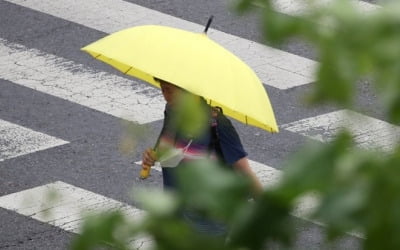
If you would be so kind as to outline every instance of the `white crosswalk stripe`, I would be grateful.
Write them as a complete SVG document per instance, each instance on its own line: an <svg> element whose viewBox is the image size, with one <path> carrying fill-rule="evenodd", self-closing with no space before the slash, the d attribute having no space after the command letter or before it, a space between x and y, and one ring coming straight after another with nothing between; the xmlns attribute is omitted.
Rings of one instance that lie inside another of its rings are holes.
<svg viewBox="0 0 400 250"><path fill-rule="evenodd" d="M283 175L283 172L274 168L256 161L249 160L250 167L260 181L263 186L266 190L272 189L278 185ZM314 196L309 194L300 198L296 204L295 204L293 209L292 214L300 218L307 219L309 218L309 216L316 207L318 203L318 199ZM151 168L156 171L161 171L159 164L155 164L157 165ZM138 161L134 163L140 167L143 161Z"/></svg>
<svg viewBox="0 0 400 250"><path fill-rule="evenodd" d="M322 142L330 142L341 129L346 128L351 132L357 145L363 148L372 149L380 149L389 151L393 149L396 144L400 141L400 127L388 123L383 121L348 110L341 110L313 117L307 118L287 124L281 126L283 128L292 132L300 134Z"/></svg>
<svg viewBox="0 0 400 250"><path fill-rule="evenodd" d="M142 124L151 122L162 119L165 103L160 92L152 87L136 83L132 80L130 80L111 74L103 72L95 72L83 65L77 64L71 61L33 49L29 49L21 45L7 42L6 40L0 38L0 77L20 85L27 87L83 105L99 111Z"/></svg>
<svg viewBox="0 0 400 250"><path fill-rule="evenodd" d="M72 61L15 43L10 42L0 37L0 78L22 86L70 101L113 116L142 124L158 121L164 117L162 113L165 104L158 90L129 79L104 72L99 72ZM77 233L84 217L81 211L98 211L121 209L132 218L140 218L145 212L126 204L60 181L41 186L0 197L0 207L55 226L67 231ZM94 0L78 1L54 0L50 1L36 0L5 0L20 6L38 11L97 30L109 33L132 26L146 24L161 24L198 32L203 31L203 26L121 0ZM212 28L209 32L210 37L240 57L253 68L265 84L283 90L314 82L313 72L317 66L317 62L219 31ZM348 126L355 135L356 143L363 148L381 148L390 150L400 138L400 128L380 120L347 110L341 110L303 119L282 125L282 129L327 143L341 127ZM0 119L0 163L9 159L62 145L68 142ZM250 160L251 167L266 188L270 188L278 183L282 175L281 171L259 162ZM318 201L310 195L299 201L293 215L304 219L316 205ZM281 12L293 15L302 11L302 6L294 4L292 0L275 0ZM372 10L378 6L363 2L357 2L363 11ZM145 248L149 239L140 239L133 243ZM60 195L53 197L53 191Z"/></svg>
<svg viewBox="0 0 400 250"><path fill-rule="evenodd" d="M334 1L330 0L308 1L286 0L273 0L272 3L275 9L280 12L290 15L297 15L306 13L306 12L310 6L322 7L327 6ZM367 12L372 11L378 8L377 5L366 2L355 0L351 1L356 10L363 12Z"/></svg>
<svg viewBox="0 0 400 250"><path fill-rule="evenodd" d="M281 171L269 166L256 161L250 160L249 159L250 166L252 170L257 176L260 180L260 181L265 188L272 188L278 184L282 176L282 172ZM159 164L155 164L155 166L151 168L157 171L161 171L161 168ZM143 161L139 161L135 162L136 165L141 166L142 162Z"/></svg>
<svg viewBox="0 0 400 250"><path fill-rule="evenodd" d="M69 143L69 142L32 130L4 120L0 120L0 162L8 159L13 158L24 155L55 147Z"/></svg>
<svg viewBox="0 0 400 250"><path fill-rule="evenodd" d="M45 185L37 187L0 197L0 207L2 207L23 215L28 216L39 221L44 222L74 233L79 233L84 221L88 216L92 216L99 213L115 211L120 211L132 223L139 223L143 217L144 211L115 200L103 196L75 186L59 181ZM132 242L135 247L142 246L146 249L150 247L148 238L143 237Z"/></svg>

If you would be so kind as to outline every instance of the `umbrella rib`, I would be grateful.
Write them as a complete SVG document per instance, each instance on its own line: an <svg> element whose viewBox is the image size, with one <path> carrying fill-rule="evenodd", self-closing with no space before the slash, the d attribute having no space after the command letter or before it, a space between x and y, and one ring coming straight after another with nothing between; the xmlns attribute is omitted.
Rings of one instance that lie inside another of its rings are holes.
<svg viewBox="0 0 400 250"><path fill-rule="evenodd" d="M130 67L127 71L124 72L124 74L126 74L134 67Z"/></svg>

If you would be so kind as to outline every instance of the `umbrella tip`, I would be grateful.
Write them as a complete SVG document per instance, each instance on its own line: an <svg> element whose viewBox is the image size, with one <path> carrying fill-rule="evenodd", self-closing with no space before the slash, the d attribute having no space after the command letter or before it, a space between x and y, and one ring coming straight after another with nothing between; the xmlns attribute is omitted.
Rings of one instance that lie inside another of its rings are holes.
<svg viewBox="0 0 400 250"><path fill-rule="evenodd" d="M213 15L211 15L208 20L204 31L205 35L207 33L208 29L210 26L213 19Z"/></svg>

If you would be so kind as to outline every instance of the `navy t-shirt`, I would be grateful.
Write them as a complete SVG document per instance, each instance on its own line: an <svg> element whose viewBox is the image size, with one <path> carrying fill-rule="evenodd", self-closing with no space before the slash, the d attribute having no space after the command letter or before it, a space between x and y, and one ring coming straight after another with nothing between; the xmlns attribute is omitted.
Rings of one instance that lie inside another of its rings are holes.
<svg viewBox="0 0 400 250"><path fill-rule="evenodd" d="M239 136L237 132L228 118L221 114L219 114L217 118L217 123L216 130L217 136L222 153L223 159L226 164L231 165L247 155L243 147Z"/></svg>
<svg viewBox="0 0 400 250"><path fill-rule="evenodd" d="M221 156L224 163L229 166L247 155L243 147L240 139L230 120L222 114L220 112L214 121L210 122L210 128L203 135L198 138L191 138L193 147L202 147L214 152L219 151L216 154ZM176 182L175 173L181 165L180 163L176 168L162 168L163 182L165 188L176 188L177 184ZM166 134L173 135L175 141L188 140L188 139L178 133L171 132L170 127L171 120L168 107L166 107L163 128L159 138ZM218 139L217 142L220 150L216 150L212 142L216 135ZM215 132L212 131L212 124L216 123Z"/></svg>

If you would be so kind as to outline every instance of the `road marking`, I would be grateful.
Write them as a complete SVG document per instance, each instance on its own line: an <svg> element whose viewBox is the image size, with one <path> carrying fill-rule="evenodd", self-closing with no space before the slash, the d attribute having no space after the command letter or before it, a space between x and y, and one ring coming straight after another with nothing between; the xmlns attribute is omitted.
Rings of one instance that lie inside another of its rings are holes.
<svg viewBox="0 0 400 250"><path fill-rule="evenodd" d="M0 38L0 77L14 83L40 91L111 115L142 124L152 122L163 118L163 112L165 104L160 91L148 85L142 84L128 79L104 72L96 72L84 66L65 59L17 44L8 42Z"/></svg>
<svg viewBox="0 0 400 250"><path fill-rule="evenodd" d="M305 14L310 7L324 7L329 5L334 0L327 0L309 1L287 0L273 0L272 3L275 9L279 12L286 14L295 16L298 15ZM377 5L362 1L354 0L350 0L356 10L361 11L359 12L364 13L375 10L379 8Z"/></svg>
<svg viewBox="0 0 400 250"><path fill-rule="evenodd" d="M83 1L73 0L53 0L49 1L37 0L6 0L9 2L80 24L93 29L108 33L112 33L119 30L133 26L148 24L156 24L170 26L196 32L202 32L205 26L197 24L137 5L121 0L87 0ZM266 46L255 42L212 29L209 29L208 33L211 38L234 53L249 65L261 79L263 83L280 89L285 89L310 83L314 81L314 74L317 64L315 61L308 59Z"/></svg>
<svg viewBox="0 0 400 250"><path fill-rule="evenodd" d="M283 175L283 172L279 170L269 166L253 160L249 160L249 163L252 170L256 175L265 189L271 189L277 186L281 180ZM291 214L297 217L308 220L311 214L317 206L319 204L316 196L311 194L307 194L299 198L294 206L293 210ZM151 168L156 171L161 171L161 168L158 163L157 165ZM136 161L135 164L141 167L142 161Z"/></svg>
<svg viewBox="0 0 400 250"><path fill-rule="evenodd" d="M249 160L250 167L259 179L262 184L265 188L271 188L277 185L281 179L282 177L282 171L276 169L262 163L251 160Z"/></svg>
<svg viewBox="0 0 400 250"><path fill-rule="evenodd" d="M69 142L26 128L10 122L6 121L0 119L0 162L9 159L54 147L69 143Z"/></svg>
<svg viewBox="0 0 400 250"><path fill-rule="evenodd" d="M267 165L251 160L249 160L250 167L260 180L264 187L269 188L270 188L278 184L280 180L282 174L281 171ZM159 163L157 161L155 165L152 169L157 171L161 171L161 167ZM142 161L136 161L135 164L139 166L143 165L142 164Z"/></svg>
<svg viewBox="0 0 400 250"><path fill-rule="evenodd" d="M369 149L381 149L387 151L391 151L400 140L400 127L388 123L371 117L366 116L350 110L341 110L313 117L307 118L290 123L281 126L281 128L296 133L303 135L322 142L328 142L332 140L340 129L344 128L348 128L353 135L356 143L362 148Z"/></svg>
<svg viewBox="0 0 400 250"><path fill-rule="evenodd" d="M32 218L42 222L47 223L73 233L80 233L81 227L84 220L88 216L101 212L120 211L125 215L127 219L134 221L138 221L145 215L144 211L115 200L103 196L75 186L59 181L56 182L11 194L0 197L0 207L7 209ZM144 245L149 244L149 238L143 237L135 240L132 244L136 246L146 247Z"/></svg>
<svg viewBox="0 0 400 250"><path fill-rule="evenodd" d="M283 177L283 172L267 165L249 159L249 163L252 170L256 175L266 190L267 189L271 189L277 186L280 182ZM299 218L309 220L310 217L319 204L319 200L317 196L313 194L307 194L301 196L297 199L291 212L291 214ZM315 223L320 224L318 221L312 221Z"/></svg>

